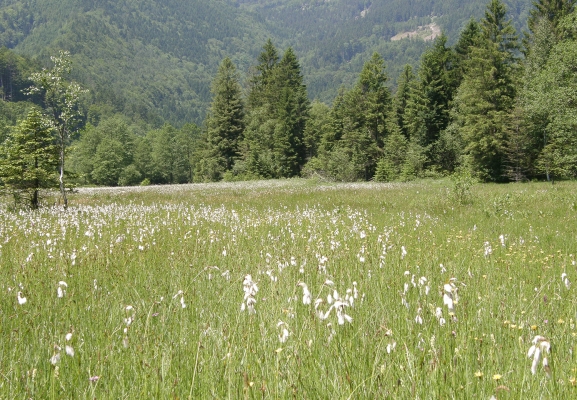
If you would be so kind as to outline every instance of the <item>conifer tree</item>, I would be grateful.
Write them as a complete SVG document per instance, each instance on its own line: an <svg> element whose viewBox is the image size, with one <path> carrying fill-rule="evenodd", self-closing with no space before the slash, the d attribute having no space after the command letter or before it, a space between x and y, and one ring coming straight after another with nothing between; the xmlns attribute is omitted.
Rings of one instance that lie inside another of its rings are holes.
<svg viewBox="0 0 577 400"><path fill-rule="evenodd" d="M453 67L454 63L454 54L451 48L446 47L447 36L441 35L435 42L434 46L423 55L418 73L418 80L413 86L408 100L404 118L404 124L412 140L425 148L433 144L438 138L441 131L446 128L449 120L449 107L456 89Z"/></svg>
<svg viewBox="0 0 577 400"><path fill-rule="evenodd" d="M305 160L304 131L308 117L309 103L299 64L293 49L288 47L279 62L277 51L269 40L259 58L259 64L255 69L259 72L252 80L252 85L249 97L249 110L243 144L243 153L245 173L251 176L257 176L277 178L284 177L291 177L299 174Z"/></svg>
<svg viewBox="0 0 577 400"><path fill-rule="evenodd" d="M393 99L393 105L396 115L396 122L400 129L402 134L407 138L409 134L408 130L404 123L404 117L409 99L411 90L411 88L415 83L416 78L410 65L405 65L403 71L399 77L397 83L397 90Z"/></svg>
<svg viewBox="0 0 577 400"><path fill-rule="evenodd" d="M32 209L38 209L40 202L39 194L41 189L54 188L58 187L57 171L59 162L59 151L54 142L54 131L38 111L34 109L28 113L27 118L19 123L13 130L7 139L0 148L0 178L5 190L13 195L16 203L23 201Z"/></svg>
<svg viewBox="0 0 577 400"><path fill-rule="evenodd" d="M365 63L359 77L357 84L350 90L342 93L335 101L333 108L333 114L335 134L331 152L342 163L345 157L350 168L344 169L339 165L339 170L346 171L346 176L337 179L344 180L369 180L374 176L377 161L382 157L382 149L389 132L388 120L393 112L391 93L386 84L388 78L386 74L384 61L378 53L374 53L370 60Z"/></svg>
<svg viewBox="0 0 577 400"><path fill-rule="evenodd" d="M466 64L466 71L455 101L455 115L465 146L465 160L472 173L484 180L502 180L504 175L504 157L506 141L506 134L516 94L516 63L515 52L518 47L517 39L514 28L506 17L506 6L499 0L491 0L487 7L484 18L481 22L481 35L477 44L471 48L470 58Z"/></svg>
<svg viewBox="0 0 577 400"><path fill-rule="evenodd" d="M207 152L204 157L214 158L214 166L219 170L208 174L220 180L222 173L231 170L235 161L239 156L239 146L244 127L244 109L238 75L235 66L228 57L222 61L217 74L213 82L212 89L213 98L206 122L207 130Z"/></svg>

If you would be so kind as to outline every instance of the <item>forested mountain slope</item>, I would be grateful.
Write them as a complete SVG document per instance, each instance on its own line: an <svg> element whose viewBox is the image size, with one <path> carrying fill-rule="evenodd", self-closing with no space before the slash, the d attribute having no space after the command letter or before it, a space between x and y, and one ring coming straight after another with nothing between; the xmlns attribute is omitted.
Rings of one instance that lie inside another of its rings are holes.
<svg viewBox="0 0 577 400"><path fill-rule="evenodd" d="M293 47L300 59L309 97L331 102L341 85L351 87L363 65L375 50L384 56L390 76L398 76L405 62L416 65L422 53L429 44L421 40L405 40L390 42L393 35L435 22L453 41L468 18L482 16L486 0L433 0L429 1L405 0L307 0L190 0L186 1L166 0L3 0L0 4L0 45L45 62L60 49L69 50L73 56L74 77L88 87L96 105L92 106L90 117L96 120L103 114L120 113L158 125L165 121L178 125L191 121L201 123L210 99L210 83L221 60L228 55L245 78L267 38L271 38L279 48ZM517 26L523 25L532 0L511 0L506 2Z"/></svg>

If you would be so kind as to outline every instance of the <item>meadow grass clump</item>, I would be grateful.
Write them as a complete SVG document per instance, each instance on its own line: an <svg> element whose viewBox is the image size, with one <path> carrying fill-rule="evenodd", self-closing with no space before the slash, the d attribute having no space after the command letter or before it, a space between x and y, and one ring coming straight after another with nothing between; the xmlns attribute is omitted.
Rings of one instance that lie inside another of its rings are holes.
<svg viewBox="0 0 577 400"><path fill-rule="evenodd" d="M419 181L406 184L338 184L289 180L279 181L107 189L82 189L70 196L68 209L46 208L31 212L0 212L2 266L0 273L0 398L491 398L570 398L575 396L576 299L571 282L577 278L576 254L577 222L575 183L566 182L555 184L474 185L466 208L446 197L449 181Z"/></svg>

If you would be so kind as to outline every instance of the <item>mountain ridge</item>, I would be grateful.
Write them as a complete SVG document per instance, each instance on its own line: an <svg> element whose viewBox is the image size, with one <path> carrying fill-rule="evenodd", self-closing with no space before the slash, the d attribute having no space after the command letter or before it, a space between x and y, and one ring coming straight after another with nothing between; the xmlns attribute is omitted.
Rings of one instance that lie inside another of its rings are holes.
<svg viewBox="0 0 577 400"><path fill-rule="evenodd" d="M174 0L161 1L103 0L4 0L0 8L0 44L45 63L59 49L69 50L73 55L74 77L92 90L95 101L106 104L113 111L160 124L164 121L179 125L191 121L199 123L203 120L210 98L210 85L220 61L229 55L246 82L264 42L270 37L279 48L293 47L300 59L310 97L330 103L341 86L351 86L365 61L376 51L385 57L392 84L405 63L417 65L420 55L429 44L419 40L391 42L390 38L404 29L408 31L431 23L431 15L438 15L435 20L451 40L455 40L461 26L471 16L480 17L486 2L473 0L461 2L453 0L422 2L393 0L355 1L244 0L194 0L184 3ZM519 26L531 4L530 0L507 1ZM461 9L459 14L446 14L454 6Z"/></svg>

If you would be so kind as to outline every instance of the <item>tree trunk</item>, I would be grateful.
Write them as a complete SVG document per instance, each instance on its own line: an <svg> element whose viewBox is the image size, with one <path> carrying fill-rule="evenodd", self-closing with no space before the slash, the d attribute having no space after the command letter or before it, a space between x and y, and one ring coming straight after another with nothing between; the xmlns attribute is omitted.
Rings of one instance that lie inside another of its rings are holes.
<svg viewBox="0 0 577 400"><path fill-rule="evenodd" d="M63 202L64 209L67 209L67 200L65 188L64 177L64 147L62 146L60 150L60 173L59 182L60 190Z"/></svg>

